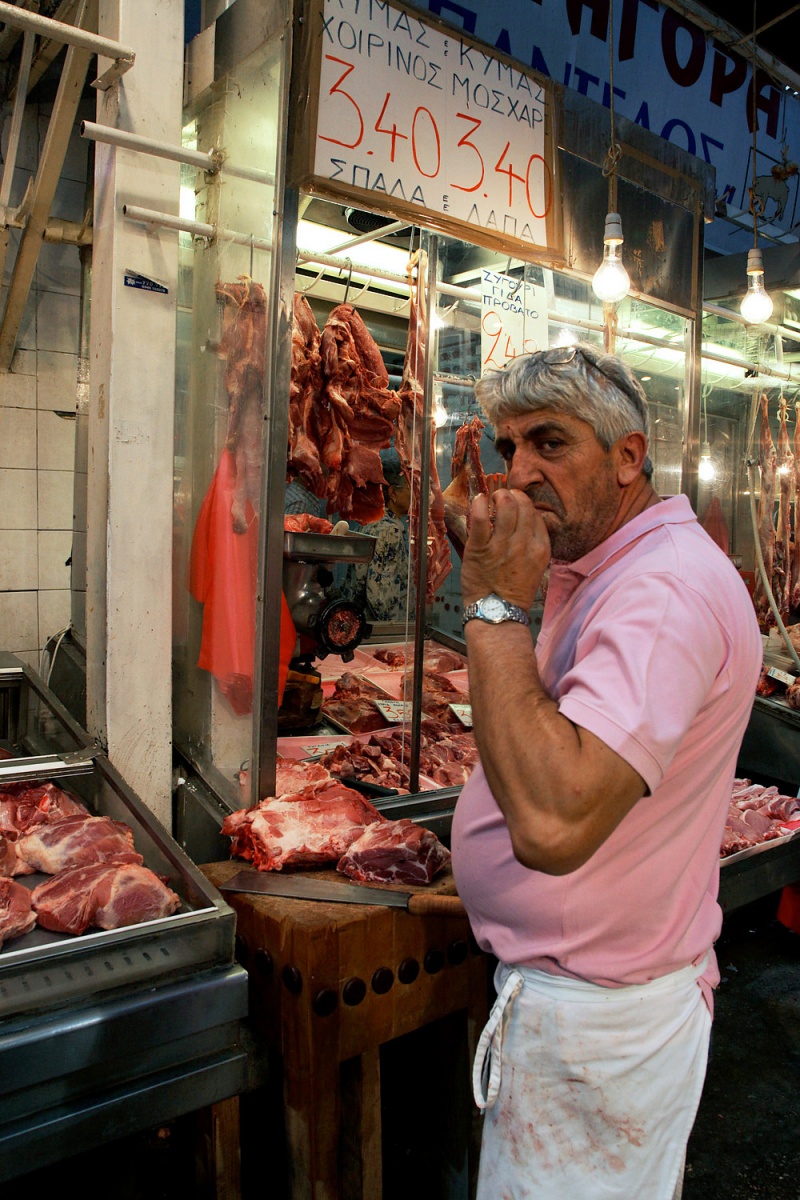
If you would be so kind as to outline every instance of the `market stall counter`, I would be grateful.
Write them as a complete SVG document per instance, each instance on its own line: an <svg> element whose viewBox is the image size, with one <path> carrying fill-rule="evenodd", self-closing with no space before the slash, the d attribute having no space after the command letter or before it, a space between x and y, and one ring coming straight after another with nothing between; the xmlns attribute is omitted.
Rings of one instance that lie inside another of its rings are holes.
<svg viewBox="0 0 800 1200"><path fill-rule="evenodd" d="M255 1032L283 1059L284 1079L285 1153L289 1166L290 1200L349 1195L379 1200L383 1193L381 1050L388 1043L449 1016L462 1014L463 1078L447 1079L447 1104L464 1114L456 1137L467 1145L437 1147L437 1152L460 1164L467 1160L474 1195L480 1144L479 1117L469 1094L468 1076L478 1037L488 1015L488 960L472 939L466 915L415 914L395 905L338 903L224 891L238 918L237 942L240 961L248 967L251 985L251 1018ZM450 869L426 887L383 885L385 893L457 899ZM243 870L241 861L207 864L202 871L221 890ZM348 887L334 869L298 872L306 884L315 882ZM412 1067L418 1103L432 1083L427 1066L419 1062ZM258 1128L276 1130L275 1123L258 1121Z"/></svg>

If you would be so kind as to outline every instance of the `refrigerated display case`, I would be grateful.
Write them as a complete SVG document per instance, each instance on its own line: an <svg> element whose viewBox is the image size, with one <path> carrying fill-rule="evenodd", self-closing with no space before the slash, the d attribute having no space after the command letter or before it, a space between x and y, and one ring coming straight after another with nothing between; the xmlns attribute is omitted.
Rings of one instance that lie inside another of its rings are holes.
<svg viewBox="0 0 800 1200"><path fill-rule="evenodd" d="M234 962L234 913L119 776L99 746L93 744L34 672L9 655L0 655L0 788L5 803L22 788L51 783L85 805L92 816L106 816L129 827L145 866L162 878L180 899L179 908L168 916L108 930L89 928L81 934L56 933L38 925L0 945L0 1178L4 1181L241 1093L249 1086L255 1066L249 1063L243 1021L247 1014L247 976ZM39 872L19 875L15 883L31 889L48 878Z"/></svg>

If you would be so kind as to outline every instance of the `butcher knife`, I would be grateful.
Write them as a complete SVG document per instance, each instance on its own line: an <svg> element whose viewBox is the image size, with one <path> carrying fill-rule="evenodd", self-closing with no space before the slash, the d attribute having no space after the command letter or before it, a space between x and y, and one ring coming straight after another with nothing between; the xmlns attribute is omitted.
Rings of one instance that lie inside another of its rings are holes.
<svg viewBox="0 0 800 1200"><path fill-rule="evenodd" d="M294 899L300 899L342 903L382 905L401 908L416 915L465 916L465 910L459 896L401 892L342 881L319 880L298 875L281 875L244 869L228 880L217 885L221 891L240 892Z"/></svg>

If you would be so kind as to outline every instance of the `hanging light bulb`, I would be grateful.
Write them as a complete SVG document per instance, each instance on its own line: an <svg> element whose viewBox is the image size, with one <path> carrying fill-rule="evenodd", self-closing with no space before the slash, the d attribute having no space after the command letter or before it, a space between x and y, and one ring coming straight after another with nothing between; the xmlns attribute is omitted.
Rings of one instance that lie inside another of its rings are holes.
<svg viewBox="0 0 800 1200"><path fill-rule="evenodd" d="M623 240L621 218L618 213L608 212L605 223L603 261L593 277L592 286L597 298L604 302L617 303L627 295L630 287L630 280L621 258L621 247Z"/></svg>
<svg viewBox="0 0 800 1200"><path fill-rule="evenodd" d="M608 180L608 202L604 233L603 260L592 280L592 286L597 298L606 303L618 303L627 295L630 288L630 279L621 259L621 248L623 238L620 214L615 211L617 204L617 169L622 153L621 145L616 141L614 99L614 27L613 0L609 0L609 96L610 138L602 173Z"/></svg>
<svg viewBox="0 0 800 1200"><path fill-rule="evenodd" d="M716 476L716 469L712 460L710 444L706 440L702 445L698 471L699 479L703 482L708 483L713 481Z"/></svg>
<svg viewBox="0 0 800 1200"><path fill-rule="evenodd" d="M762 253L760 249L753 247L748 252L747 270L748 282L748 289L741 303L740 310L743 317L749 324L760 324L767 321L773 312L773 301L764 288L764 269Z"/></svg>
<svg viewBox="0 0 800 1200"><path fill-rule="evenodd" d="M764 269L762 253L758 248L758 218L764 207L757 197L757 141L758 123L756 97L757 90L756 0L753 0L752 71L752 113L751 117L752 137L752 183L749 190L750 208L753 220L753 246L748 252L747 268L748 288L740 306L741 315L748 324L762 324L768 320L773 310L773 302L764 287Z"/></svg>
<svg viewBox="0 0 800 1200"><path fill-rule="evenodd" d="M437 388L434 392L434 397L432 415L433 421L436 428L442 428L446 423L448 418L448 414L443 402L442 392Z"/></svg>

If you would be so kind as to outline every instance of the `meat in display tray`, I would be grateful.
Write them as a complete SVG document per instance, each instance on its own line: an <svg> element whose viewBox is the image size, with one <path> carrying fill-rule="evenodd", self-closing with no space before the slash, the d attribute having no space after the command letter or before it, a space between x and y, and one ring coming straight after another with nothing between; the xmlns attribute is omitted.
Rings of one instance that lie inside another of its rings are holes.
<svg viewBox="0 0 800 1200"><path fill-rule="evenodd" d="M755 856L784 845L800 836L800 829L795 829L780 836L745 848L720 859L720 864L722 868Z"/></svg>
<svg viewBox="0 0 800 1200"><path fill-rule="evenodd" d="M77 936L38 927L5 942L0 950L0 1018L40 1010L131 985L150 986L184 971L216 967L233 961L234 913L111 766L103 754L87 752L81 774L73 761L62 775L55 754L48 768L40 760L41 782L65 778L65 786L96 816L107 817L132 829L137 855L176 894L180 906L170 915L110 930L91 928ZM57 877L39 873L15 876L13 882L27 888ZM8 774L26 760L17 758L0 763L0 792L3 787L4 765Z"/></svg>

